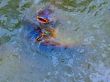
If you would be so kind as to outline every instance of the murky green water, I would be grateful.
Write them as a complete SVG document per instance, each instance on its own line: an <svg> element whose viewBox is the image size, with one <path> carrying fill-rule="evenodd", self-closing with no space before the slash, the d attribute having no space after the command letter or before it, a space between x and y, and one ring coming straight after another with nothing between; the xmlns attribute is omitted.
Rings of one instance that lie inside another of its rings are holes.
<svg viewBox="0 0 110 82"><path fill-rule="evenodd" d="M110 46L110 5L110 1L108 0L15 0L0 0L0 82L109 82L110 80ZM37 10L49 4L51 4L55 11L54 14L58 19L61 22L58 25L59 32L57 33L59 34L58 38L61 42L72 45L74 47L63 51L64 50L58 51L53 51L49 53L44 53L38 52L35 48L35 46L31 46L31 45L25 38L24 39L22 34L26 33L23 29L23 25L22 20L25 19L29 21L34 22L33 17Z"/></svg>

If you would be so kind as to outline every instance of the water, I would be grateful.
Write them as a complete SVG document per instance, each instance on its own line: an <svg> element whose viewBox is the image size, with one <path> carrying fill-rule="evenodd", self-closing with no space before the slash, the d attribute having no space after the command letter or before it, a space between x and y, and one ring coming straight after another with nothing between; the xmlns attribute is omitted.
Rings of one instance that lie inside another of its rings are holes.
<svg viewBox="0 0 110 82"><path fill-rule="evenodd" d="M110 51L110 27L109 29L110 23L110 18L109 20L110 14L110 1L108 0L86 0L84 1L74 0L71 5L71 0L66 1L66 0L32 0L16 0L16 2L12 0L1 0L0 3L0 82L109 82L110 80L110 55L109 57ZM58 19L60 22L57 27L59 30L57 39L61 41L62 43L67 44L72 46L69 48L60 48L55 50L51 50L49 49L45 50L43 49L39 50L36 45L27 40L27 38L23 37L26 35L26 31L24 30L24 26L21 20L25 19L29 22L36 22L33 18L37 9L44 7L49 4L51 4L55 11L54 14Z"/></svg>

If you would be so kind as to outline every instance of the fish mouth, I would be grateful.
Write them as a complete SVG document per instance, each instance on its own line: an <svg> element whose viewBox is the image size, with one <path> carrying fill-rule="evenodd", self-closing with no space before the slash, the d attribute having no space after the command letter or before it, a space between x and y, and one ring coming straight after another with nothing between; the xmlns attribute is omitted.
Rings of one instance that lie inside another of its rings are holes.
<svg viewBox="0 0 110 82"><path fill-rule="evenodd" d="M48 19L43 17L37 16L36 19L37 17L37 21L44 24L49 23L49 20Z"/></svg>

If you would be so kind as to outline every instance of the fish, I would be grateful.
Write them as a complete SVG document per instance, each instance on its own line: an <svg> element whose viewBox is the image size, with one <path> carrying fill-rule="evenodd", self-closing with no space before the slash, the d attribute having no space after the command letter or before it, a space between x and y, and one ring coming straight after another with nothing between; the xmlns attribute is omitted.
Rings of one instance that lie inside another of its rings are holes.
<svg viewBox="0 0 110 82"><path fill-rule="evenodd" d="M25 23L25 27L27 27L27 32L28 30L27 34L29 41L33 41L31 43L35 42L34 43L39 45L41 49L42 47L46 49L47 48L48 50L48 47L52 47L53 49L56 48L64 48L64 46L58 41L56 39L58 35L56 25L55 27L56 23L56 20L52 18L52 15L50 15L54 12L51 8L50 10L50 6L47 6L47 7L41 10L39 10L35 16L35 17L37 21L37 22L41 23L36 25L36 22L35 24L29 21L30 22Z"/></svg>

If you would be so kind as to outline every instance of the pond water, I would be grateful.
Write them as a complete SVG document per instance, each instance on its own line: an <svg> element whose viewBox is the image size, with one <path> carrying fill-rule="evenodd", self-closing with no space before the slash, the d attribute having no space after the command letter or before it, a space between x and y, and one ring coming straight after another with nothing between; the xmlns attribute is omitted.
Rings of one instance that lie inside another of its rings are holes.
<svg viewBox="0 0 110 82"><path fill-rule="evenodd" d="M0 0L0 82L110 82L110 28L110 0L15 0ZM28 32L24 29L25 25L23 23L24 18L28 23L36 23L33 17L35 15L36 11L47 6L47 5L51 5L54 10L54 14L59 21L60 22L57 26L58 30L58 35L57 39L61 42L70 46L69 48L59 48L53 49L53 50L49 48L43 49L39 49L38 45L36 45L29 41L23 36L29 36L25 33Z"/></svg>

